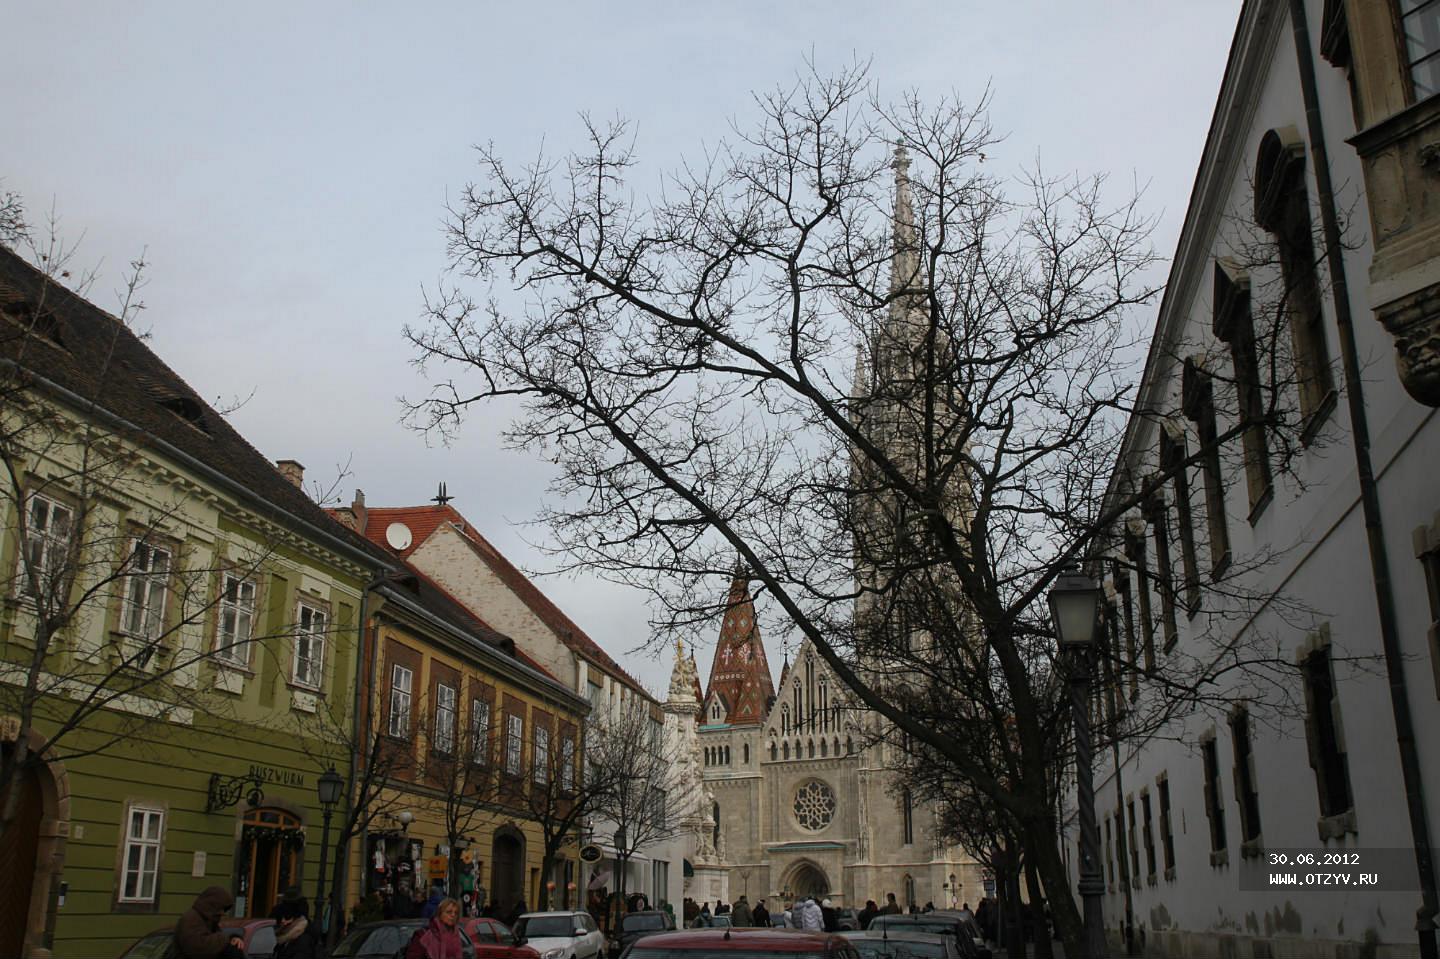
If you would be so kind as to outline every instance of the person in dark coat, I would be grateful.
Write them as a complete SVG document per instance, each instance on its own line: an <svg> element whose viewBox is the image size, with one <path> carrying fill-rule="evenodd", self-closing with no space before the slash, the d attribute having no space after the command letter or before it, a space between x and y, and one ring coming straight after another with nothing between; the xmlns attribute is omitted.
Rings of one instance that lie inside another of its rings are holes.
<svg viewBox="0 0 1440 959"><path fill-rule="evenodd" d="M298 886L290 886L284 892L281 900L272 911L271 917L276 923L276 946L271 959L316 959L318 946L316 930L310 926L308 902Z"/></svg>
<svg viewBox="0 0 1440 959"><path fill-rule="evenodd" d="M867 900L865 906L858 914L858 921L861 930L867 930L873 919L881 912L874 900Z"/></svg>
<svg viewBox="0 0 1440 959"><path fill-rule="evenodd" d="M821 903L822 923L822 931L834 933L839 931L838 922L838 914L831 900L827 898Z"/></svg>
<svg viewBox="0 0 1440 959"><path fill-rule="evenodd" d="M245 959L243 938L227 934L219 929L222 916L234 905L234 898L228 890L219 886L213 886L204 890L177 922L174 935L174 944L180 959Z"/></svg>
<svg viewBox="0 0 1440 959"><path fill-rule="evenodd" d="M421 918L429 919L434 917L439 904L446 899L444 892L440 884L437 883L432 886L431 894L423 906L420 914Z"/></svg>
<svg viewBox="0 0 1440 959"><path fill-rule="evenodd" d="M520 917L529 912L528 907L524 899L520 898L514 907L507 918L506 924L513 929L519 921Z"/></svg>
<svg viewBox="0 0 1440 959"><path fill-rule="evenodd" d="M897 915L902 913L902 909L897 903L895 893L887 893L887 904L881 911L882 914Z"/></svg>
<svg viewBox="0 0 1440 959"><path fill-rule="evenodd" d="M757 901L752 913L752 921L756 927L765 928L769 928L771 924L770 915L763 899Z"/></svg>

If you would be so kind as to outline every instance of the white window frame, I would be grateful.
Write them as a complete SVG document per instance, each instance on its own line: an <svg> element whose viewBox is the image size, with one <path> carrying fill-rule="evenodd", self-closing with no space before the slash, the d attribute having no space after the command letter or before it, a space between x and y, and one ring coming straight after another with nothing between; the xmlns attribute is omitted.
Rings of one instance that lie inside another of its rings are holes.
<svg viewBox="0 0 1440 959"><path fill-rule="evenodd" d="M325 661L326 631L329 620L329 610L302 600L297 605L292 666L292 681L295 685L318 691L323 683Z"/></svg>
<svg viewBox="0 0 1440 959"><path fill-rule="evenodd" d="M523 774L523 748L524 720L523 716L511 713L506 715L506 738L505 771L509 776L518 777Z"/></svg>
<svg viewBox="0 0 1440 959"><path fill-rule="evenodd" d="M217 614L214 653L216 659L226 664L243 667L249 667L251 655L250 641L253 635L258 586L254 579L224 571L221 577L221 586Z"/></svg>
<svg viewBox="0 0 1440 959"><path fill-rule="evenodd" d="M446 755L452 755L455 750L457 706L457 688L439 681L436 685L433 749L437 752Z"/></svg>
<svg viewBox="0 0 1440 959"><path fill-rule="evenodd" d="M38 493L32 493L26 499L26 508L29 512L26 524L26 542L24 550L17 557L17 578L19 582L19 595L30 598L34 597L26 567L27 555L42 589L50 590L55 576L64 562L74 531L75 511L68 505ZM65 514L65 533L58 535L53 531L57 512ZM42 508L43 516L37 517L36 508Z"/></svg>
<svg viewBox="0 0 1440 959"><path fill-rule="evenodd" d="M550 742L550 731L548 727L538 722L534 728L532 750L532 772L533 780L537 785L544 786L549 783L549 771L548 767Z"/></svg>
<svg viewBox="0 0 1440 959"><path fill-rule="evenodd" d="M392 666L392 675L390 687L390 705L387 731L390 736L400 739L408 739L413 695L413 670L403 664L395 663Z"/></svg>
<svg viewBox="0 0 1440 959"><path fill-rule="evenodd" d="M119 631L128 636L148 642L153 642L163 635L170 577L173 572L174 554L170 548L149 543L140 537L131 540L131 548L126 564L129 570L124 582ZM163 556L163 563L157 563Z"/></svg>
<svg viewBox="0 0 1440 959"><path fill-rule="evenodd" d="M135 804L127 807L120 862L120 880L117 886L117 903L152 903L157 900L165 829L165 810L161 807ZM134 877L133 891L130 883Z"/></svg>
<svg viewBox="0 0 1440 959"><path fill-rule="evenodd" d="M576 740L573 733L568 733L561 738L560 766L561 788L566 791L572 791L576 785Z"/></svg>
<svg viewBox="0 0 1440 959"><path fill-rule="evenodd" d="M473 698L471 716L471 763L478 766L487 766L489 759L489 739L491 720L491 706L488 701L478 698Z"/></svg>

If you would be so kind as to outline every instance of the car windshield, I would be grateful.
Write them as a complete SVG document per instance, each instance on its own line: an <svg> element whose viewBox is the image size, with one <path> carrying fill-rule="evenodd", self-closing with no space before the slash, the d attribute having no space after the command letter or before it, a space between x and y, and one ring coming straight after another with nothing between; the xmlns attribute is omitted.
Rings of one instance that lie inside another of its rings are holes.
<svg viewBox="0 0 1440 959"><path fill-rule="evenodd" d="M121 959L162 959L170 943L173 934L169 930L150 934L143 938L121 957Z"/></svg>
<svg viewBox="0 0 1440 959"><path fill-rule="evenodd" d="M942 943L938 942L909 941L901 939L854 939L851 943L864 959L943 959L947 954Z"/></svg>
<svg viewBox="0 0 1440 959"><path fill-rule="evenodd" d="M415 931L424 927L424 922L389 924L355 929L343 939L329 955L336 958L343 957L384 956L388 958L408 944Z"/></svg>
<svg viewBox="0 0 1440 959"><path fill-rule="evenodd" d="M665 928L664 916L657 914L649 915L626 915L622 921L622 928L624 932L661 930Z"/></svg>
<svg viewBox="0 0 1440 959"><path fill-rule="evenodd" d="M871 929L885 928L900 929L909 931L950 935L956 935L961 923L957 920L937 920L929 921L906 918L902 919L887 919L881 916L871 923Z"/></svg>
<svg viewBox="0 0 1440 959"><path fill-rule="evenodd" d="M520 919L516 925L516 934L529 939L552 938L572 938L578 925L578 921L575 917L567 916L537 916Z"/></svg>

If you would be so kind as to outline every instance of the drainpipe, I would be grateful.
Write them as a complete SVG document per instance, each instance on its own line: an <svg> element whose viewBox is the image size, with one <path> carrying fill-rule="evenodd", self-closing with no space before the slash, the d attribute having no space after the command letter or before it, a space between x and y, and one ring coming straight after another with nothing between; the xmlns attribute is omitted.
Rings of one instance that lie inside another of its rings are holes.
<svg viewBox="0 0 1440 959"><path fill-rule="evenodd" d="M1436 874L1432 855L1424 792L1399 640L1394 598L1376 482L1370 456L1370 440L1339 230L1314 71L1304 0L1288 0L1315 173L1328 268L1331 276L1347 398L1353 433L1353 443L1387 675L1422 901L1415 924L1422 959L1437 959L1436 928Z"/></svg>

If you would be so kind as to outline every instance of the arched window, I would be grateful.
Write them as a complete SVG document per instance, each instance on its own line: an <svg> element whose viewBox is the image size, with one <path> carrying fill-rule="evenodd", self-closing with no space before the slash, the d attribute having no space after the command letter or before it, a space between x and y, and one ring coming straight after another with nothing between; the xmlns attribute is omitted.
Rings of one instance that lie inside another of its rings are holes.
<svg viewBox="0 0 1440 959"><path fill-rule="evenodd" d="M749 747L748 743L742 744L742 763L748 765L750 761Z"/></svg>
<svg viewBox="0 0 1440 959"><path fill-rule="evenodd" d="M837 757L841 755L840 741L837 736L833 741L833 754Z"/></svg>
<svg viewBox="0 0 1440 959"><path fill-rule="evenodd" d="M808 747L808 758L815 758L815 745L813 739L808 741L807 745Z"/></svg>
<svg viewBox="0 0 1440 959"><path fill-rule="evenodd" d="M801 685L800 678L797 676L794 681L792 689L795 728L798 730L803 728L804 722L804 715L802 707Z"/></svg>
<svg viewBox="0 0 1440 959"><path fill-rule="evenodd" d="M829 714L829 709L828 682L826 678L822 677L819 682L819 708L822 731L828 731L830 719Z"/></svg>
<svg viewBox="0 0 1440 959"><path fill-rule="evenodd" d="M902 842L907 845L913 844L914 840L913 815L913 801L911 791L907 787L902 793L901 801L902 823ZM913 881L907 877L907 882ZM910 902L914 901L912 896Z"/></svg>
<svg viewBox="0 0 1440 959"><path fill-rule="evenodd" d="M783 757L786 761L790 759L790 745L788 741L783 743L782 748Z"/></svg>
<svg viewBox="0 0 1440 959"><path fill-rule="evenodd" d="M721 821L721 812L719 802L712 803L712 817L714 821L713 836L713 842L716 849L718 850L720 843Z"/></svg>
<svg viewBox="0 0 1440 959"><path fill-rule="evenodd" d="M854 746L852 737L848 736L846 738L846 755L854 755Z"/></svg>
<svg viewBox="0 0 1440 959"><path fill-rule="evenodd" d="M777 758L777 748L776 743L772 740L769 745L769 758L773 763Z"/></svg>
<svg viewBox="0 0 1440 959"><path fill-rule="evenodd" d="M727 766L731 764L731 751L728 745L723 748L723 764Z"/></svg>
<svg viewBox="0 0 1440 959"><path fill-rule="evenodd" d="M791 714L789 704L782 704L781 711L781 724L782 734L789 735L791 731Z"/></svg>
<svg viewBox="0 0 1440 959"><path fill-rule="evenodd" d="M905 874L903 881L904 894L908 904L913 905L917 904L917 899L915 881L911 875Z"/></svg>
<svg viewBox="0 0 1440 959"><path fill-rule="evenodd" d="M820 756L823 758L827 758L827 754L828 750L826 741L822 739L820 743Z"/></svg>

